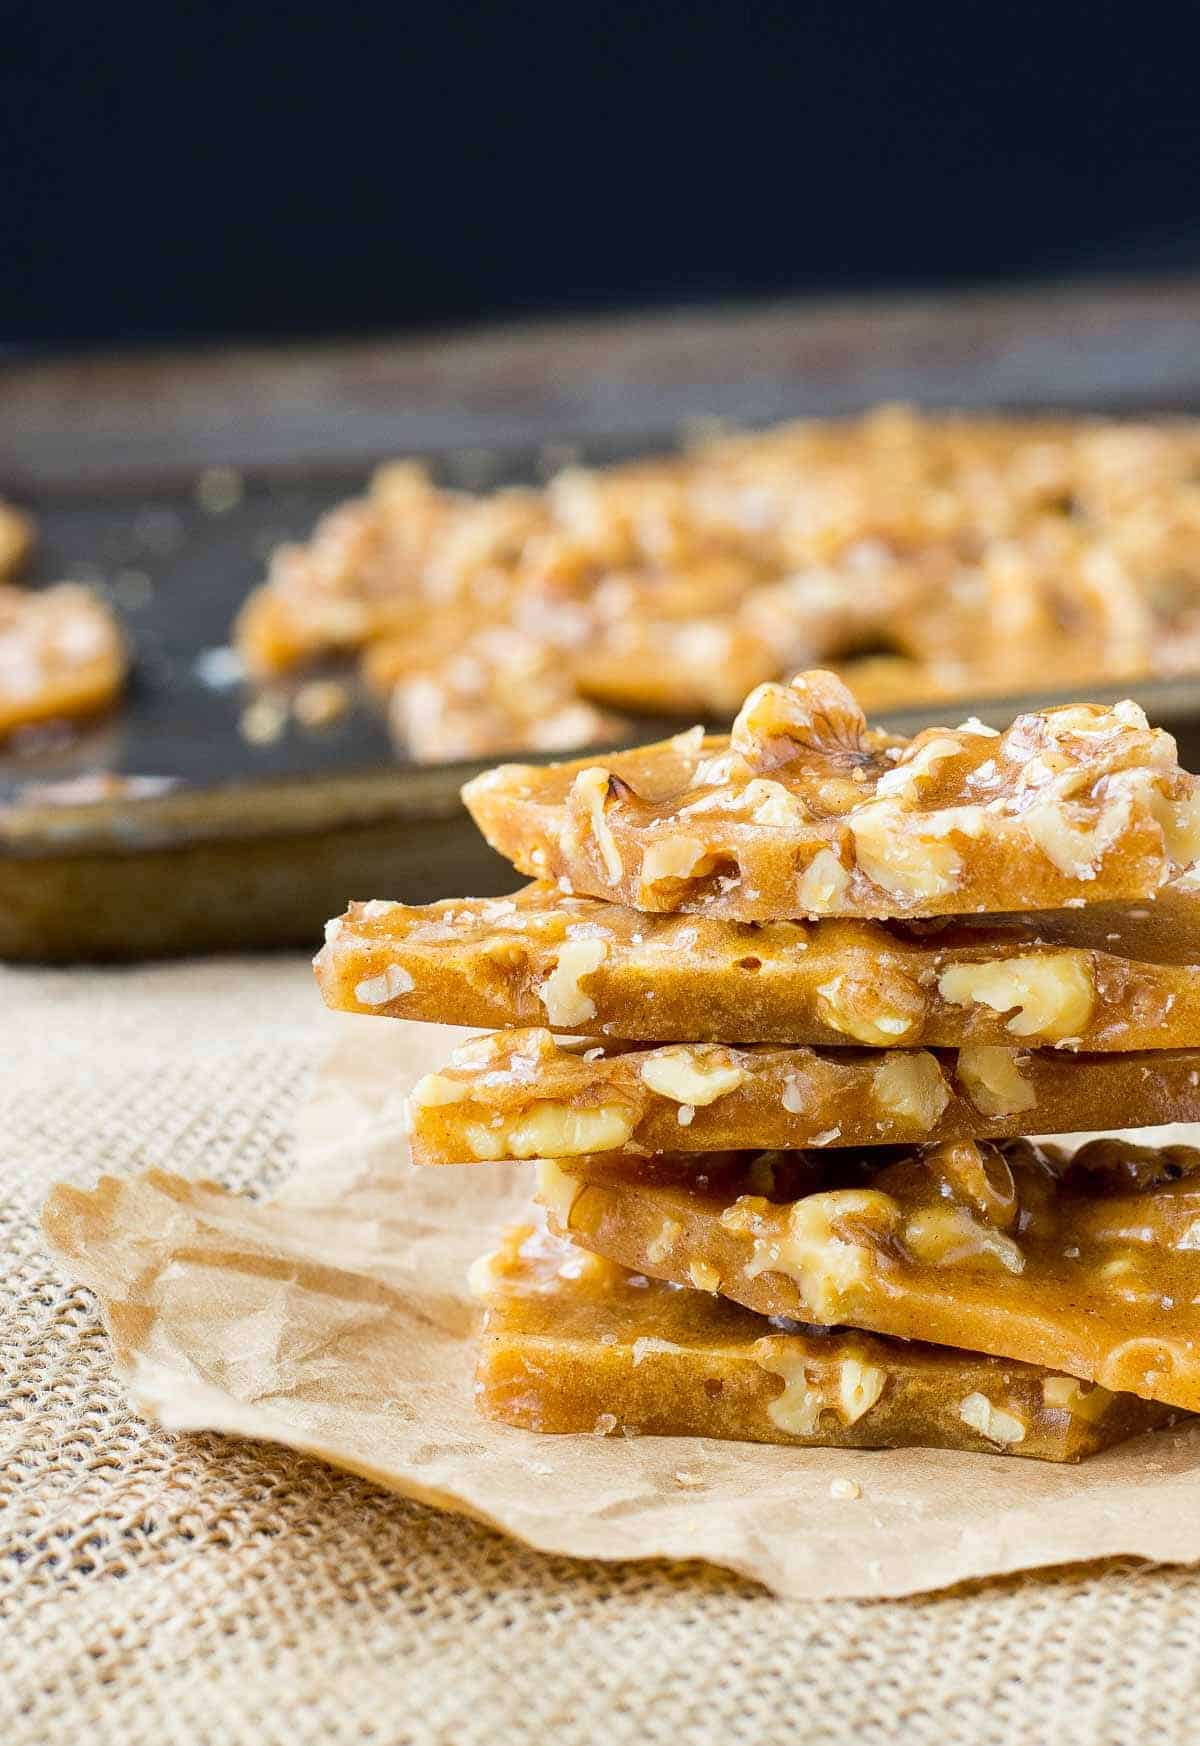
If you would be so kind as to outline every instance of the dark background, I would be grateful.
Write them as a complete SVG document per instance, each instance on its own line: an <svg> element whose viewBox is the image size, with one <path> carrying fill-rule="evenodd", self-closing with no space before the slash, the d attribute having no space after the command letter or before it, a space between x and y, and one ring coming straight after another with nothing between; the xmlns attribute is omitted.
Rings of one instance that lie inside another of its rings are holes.
<svg viewBox="0 0 1200 1746"><path fill-rule="evenodd" d="M1191 7L836 4L508 4L191 4L54 6L45 0L0 3L0 343L39 346L230 334L257 335L380 330L612 307L1200 267L1200 133Z"/></svg>

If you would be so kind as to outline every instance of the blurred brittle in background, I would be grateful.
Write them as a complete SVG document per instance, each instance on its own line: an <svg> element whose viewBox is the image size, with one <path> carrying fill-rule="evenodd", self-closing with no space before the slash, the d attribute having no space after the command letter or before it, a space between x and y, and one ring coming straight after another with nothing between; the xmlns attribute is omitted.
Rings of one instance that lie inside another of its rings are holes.
<svg viewBox="0 0 1200 1746"><path fill-rule="evenodd" d="M904 408L883 408L858 421L814 421L703 441L683 454L591 470L568 468L545 485L478 496L437 488L420 465L396 462L377 471L366 497L342 505L320 520L308 545L282 545L239 619L238 641L252 673L271 677L326 654L367 649L371 687L391 697L396 737L418 759L599 743L623 726L597 710L727 718L752 685L818 661L835 666L868 709L1026 690L1125 681L1200 669L1200 424L925 417Z"/></svg>
<svg viewBox="0 0 1200 1746"><path fill-rule="evenodd" d="M96 594L76 584L64 583L34 592L0 586L0 741L24 729L87 717L109 706L119 696L128 666L124 640L113 613Z"/></svg>
<svg viewBox="0 0 1200 1746"><path fill-rule="evenodd" d="M35 529L31 518L0 498L0 584L9 581L23 565L34 543Z"/></svg>
<svg viewBox="0 0 1200 1746"><path fill-rule="evenodd" d="M108 707L120 695L128 665L126 646L113 612L99 596L83 586L68 582L30 592L13 585L36 542L36 524L29 514L0 499L0 743L23 730L76 721Z"/></svg>

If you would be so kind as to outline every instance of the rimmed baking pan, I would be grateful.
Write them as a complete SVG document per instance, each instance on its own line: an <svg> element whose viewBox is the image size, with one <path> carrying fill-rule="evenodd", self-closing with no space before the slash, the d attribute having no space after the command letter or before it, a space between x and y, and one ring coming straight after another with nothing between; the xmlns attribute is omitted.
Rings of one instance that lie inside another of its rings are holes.
<svg viewBox="0 0 1200 1746"><path fill-rule="evenodd" d="M89 579L112 597L136 649L134 678L124 707L76 738L0 754L0 957L12 960L132 959L170 953L316 944L323 920L353 897L391 895L418 902L451 892L486 894L512 888L518 877L484 845L459 804L459 786L479 765L416 767L397 760L377 708L352 684L350 709L330 725L306 728L291 711L247 716L254 697L234 678L227 652L231 621L276 542L306 536L318 514L359 487L373 461L398 453L426 454L442 481L476 489L542 478L570 458L596 464L675 445L703 417L750 421L856 409L884 397L979 408L1172 411L1200 405L1200 288L1192 283L716 314L535 329L476 338L242 354L14 364L0 371L0 489L34 511L42 533L32 580ZM1192 768L1200 759L1200 677L1135 686L1152 719L1175 732ZM143 779L142 791L82 803L60 784L95 771ZM1012 716L1016 700L965 700L953 709L999 725ZM939 706L881 718L907 732L945 714ZM1018 703L1042 705L1070 694L1039 691ZM635 739L685 724L641 723Z"/></svg>

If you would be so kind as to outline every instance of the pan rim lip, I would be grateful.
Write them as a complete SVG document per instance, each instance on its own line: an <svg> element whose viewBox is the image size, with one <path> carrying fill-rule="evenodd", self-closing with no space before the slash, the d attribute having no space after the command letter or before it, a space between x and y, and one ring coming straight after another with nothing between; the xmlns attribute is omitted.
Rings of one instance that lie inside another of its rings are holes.
<svg viewBox="0 0 1200 1746"><path fill-rule="evenodd" d="M16 804L0 809L0 859L71 857L117 852L127 855L218 840L247 841L311 835L384 823L441 823L462 816L461 787L473 777L507 760L536 765L561 761L562 753L514 752L509 755L425 765L378 765L338 772L267 777L240 777L208 786L180 786L163 793L68 804ZM872 724L907 736L954 717L957 721L974 718L989 726L1006 726L1017 714L1062 704L1113 703L1131 696L1145 709L1152 722L1169 730L1200 721L1200 674L1059 690L1046 689L1012 696L967 697L950 703L872 713ZM646 743L645 722L627 740L572 750L570 760L594 756L599 759ZM659 739L679 730L680 723L664 718ZM727 731L728 724L705 724L713 732Z"/></svg>

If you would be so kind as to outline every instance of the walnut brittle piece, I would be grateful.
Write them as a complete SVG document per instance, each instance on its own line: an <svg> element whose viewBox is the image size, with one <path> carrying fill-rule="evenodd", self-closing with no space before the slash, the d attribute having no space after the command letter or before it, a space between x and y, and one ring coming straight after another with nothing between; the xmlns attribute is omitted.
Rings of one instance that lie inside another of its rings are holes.
<svg viewBox="0 0 1200 1746"><path fill-rule="evenodd" d="M505 898L449 900L418 907L383 901L355 905L330 924L315 966L324 998L333 1008L483 1028L546 1026L552 1030L650 1042L678 1039L733 1043L865 1044L877 1048L974 1044L1127 1051L1184 1047L1200 1035L1200 892L1171 886L1143 909L1114 905L958 922L885 923L847 918L757 924L678 914L650 915L541 882ZM393 972L398 992L383 993Z"/></svg>
<svg viewBox="0 0 1200 1746"><path fill-rule="evenodd" d="M656 745L573 764L501 767L466 784L463 799L489 842L525 873L567 879L574 890L648 911L685 911L747 921L828 915L888 917L954 915L1149 898L1200 855L1200 784L1179 768L1171 736L1150 728L1137 704L1065 706L1017 718L1002 736L973 722L956 729L930 728L908 741L870 729L842 681L819 670L753 691L725 740L688 732Z"/></svg>
<svg viewBox="0 0 1200 1746"><path fill-rule="evenodd" d="M545 1029L497 1033L464 1043L445 1068L418 1081L409 1100L413 1153L417 1163L440 1164L620 1151L693 1154L697 1171L704 1169L704 1155L732 1148L846 1147L1136 1126L1200 1118L1200 1051L1189 1049L1138 1054L1076 1055L984 1045L949 1051L673 1044L651 1048L566 1046Z"/></svg>
<svg viewBox="0 0 1200 1746"><path fill-rule="evenodd" d="M685 1177L683 1160L577 1159L541 1165L539 1196L558 1232L624 1266L687 1286L703 1275L713 1290L763 1314L858 1327L1046 1365L1081 1379L1190 1410L1200 1409L1200 1308L1196 1303L1194 1253L1200 1234L1200 1152L1181 1146L1158 1152L1107 1138L1087 1145L1070 1161L1060 1149L1020 1140L998 1147L933 1145L898 1156L866 1151L806 1156L813 1189L791 1198L797 1164L789 1158L722 1158L703 1183Z"/></svg>
<svg viewBox="0 0 1200 1746"><path fill-rule="evenodd" d="M777 1323L697 1289L679 1290L628 1272L529 1223L506 1230L496 1251L476 1263L470 1277L485 1310L480 1336L475 1399L484 1416L533 1432L711 1437L804 1446L958 1448L1070 1462L1167 1420L1169 1410L1029 1365L849 1331L834 1333Z"/></svg>

